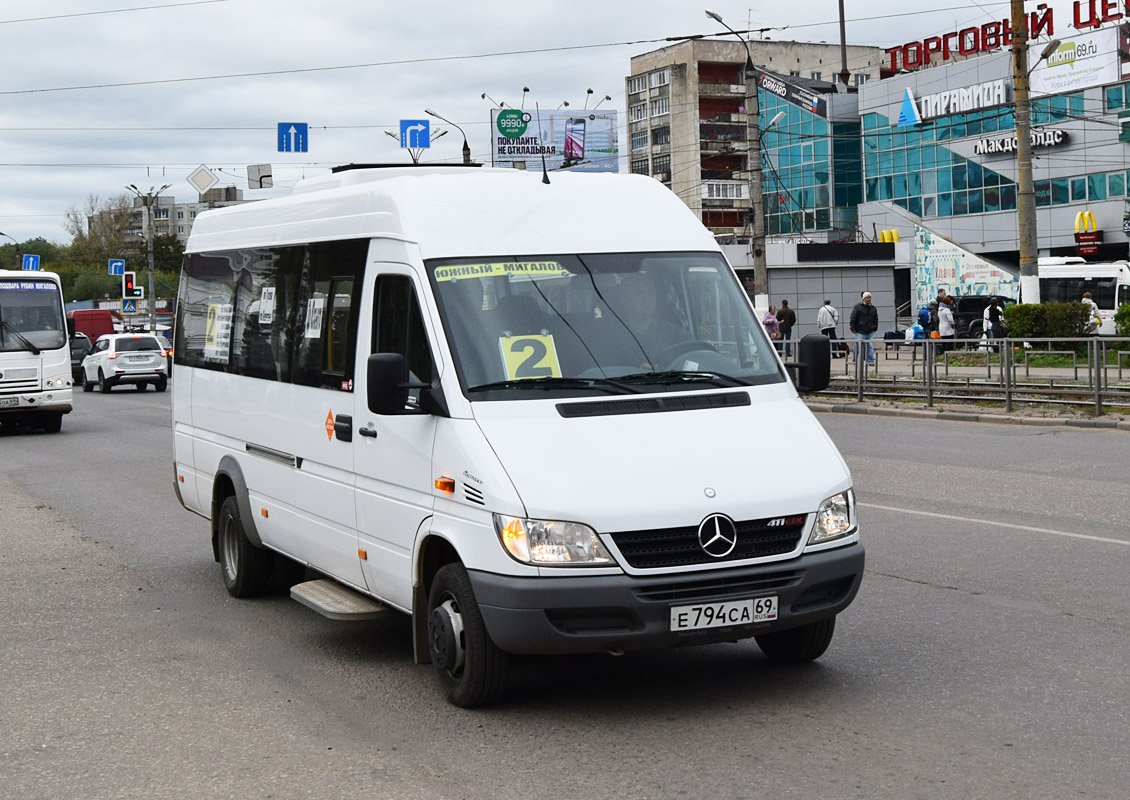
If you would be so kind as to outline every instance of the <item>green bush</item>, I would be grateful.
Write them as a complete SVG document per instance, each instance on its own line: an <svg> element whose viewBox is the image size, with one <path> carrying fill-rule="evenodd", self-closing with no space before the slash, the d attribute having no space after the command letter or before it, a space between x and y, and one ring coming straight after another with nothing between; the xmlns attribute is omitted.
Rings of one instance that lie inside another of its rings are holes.
<svg viewBox="0 0 1130 800"><path fill-rule="evenodd" d="M1118 309L1114 317L1116 326L1116 335L1123 337L1130 337L1130 304L1125 304Z"/></svg>
<svg viewBox="0 0 1130 800"><path fill-rule="evenodd" d="M1080 303L1069 303L1019 304L1003 308L1005 318L1009 327L1009 337L1016 338L1083 337L1093 332L1090 320L1090 313L1087 304Z"/></svg>

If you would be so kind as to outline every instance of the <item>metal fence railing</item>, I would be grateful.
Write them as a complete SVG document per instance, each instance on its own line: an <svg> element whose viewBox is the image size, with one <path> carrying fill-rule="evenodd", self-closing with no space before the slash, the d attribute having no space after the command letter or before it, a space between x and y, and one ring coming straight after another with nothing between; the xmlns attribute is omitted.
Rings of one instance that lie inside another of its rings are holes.
<svg viewBox="0 0 1130 800"><path fill-rule="evenodd" d="M843 356L841 361L833 360L832 381L825 394L854 395L858 401L878 397L924 400L929 408L936 402L954 400L1000 402L1008 412L1017 404L1084 407L1102 415L1105 409L1130 410L1130 338L1089 337L1036 339L872 340L875 358L873 365L853 356L859 343L851 339L832 342L833 356ZM843 354L841 346L847 344L847 352Z"/></svg>

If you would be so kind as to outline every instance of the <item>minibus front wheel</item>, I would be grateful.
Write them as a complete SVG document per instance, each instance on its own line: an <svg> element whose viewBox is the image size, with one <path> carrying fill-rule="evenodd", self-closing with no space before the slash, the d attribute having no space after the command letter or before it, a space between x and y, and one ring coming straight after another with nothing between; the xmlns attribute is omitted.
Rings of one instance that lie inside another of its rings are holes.
<svg viewBox="0 0 1130 800"><path fill-rule="evenodd" d="M228 495L221 504L217 524L218 550L223 580L228 593L239 598L258 596L265 591L273 570L273 557L270 551L255 547L245 534L240 515L238 501L234 495Z"/></svg>
<svg viewBox="0 0 1130 800"><path fill-rule="evenodd" d="M428 602L428 640L431 660L449 702L459 707L473 707L488 704L499 698L504 693L510 657L495 645L486 629L466 571L462 564L454 562L440 568L433 579Z"/></svg>
<svg viewBox="0 0 1130 800"><path fill-rule="evenodd" d="M766 657L777 663L798 664L810 662L823 655L832 640L835 628L835 615L803 625L755 637L756 642Z"/></svg>

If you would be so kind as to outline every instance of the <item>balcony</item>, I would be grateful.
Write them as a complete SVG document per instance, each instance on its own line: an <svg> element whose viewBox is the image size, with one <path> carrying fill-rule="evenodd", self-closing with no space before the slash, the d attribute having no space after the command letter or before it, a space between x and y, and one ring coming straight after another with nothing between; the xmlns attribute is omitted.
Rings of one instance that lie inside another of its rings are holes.
<svg viewBox="0 0 1130 800"><path fill-rule="evenodd" d="M746 97L746 86L739 84L712 84L700 83L698 86L699 96L724 97Z"/></svg>

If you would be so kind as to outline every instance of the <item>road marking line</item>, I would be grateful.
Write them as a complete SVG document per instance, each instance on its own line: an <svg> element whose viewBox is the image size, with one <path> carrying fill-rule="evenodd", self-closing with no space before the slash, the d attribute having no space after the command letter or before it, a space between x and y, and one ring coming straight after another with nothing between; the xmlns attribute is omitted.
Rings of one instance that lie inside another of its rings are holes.
<svg viewBox="0 0 1130 800"><path fill-rule="evenodd" d="M982 519L961 517L939 513L887 506L869 503L858 503L860 507L871 508L950 520L1001 527L1015 530L1050 534L1060 536L1115 544L1125 546L1130 546L1130 541L1090 535L1074 533Z"/></svg>

